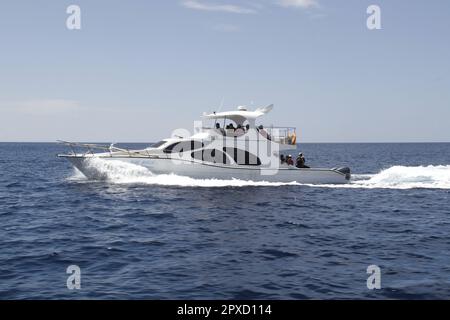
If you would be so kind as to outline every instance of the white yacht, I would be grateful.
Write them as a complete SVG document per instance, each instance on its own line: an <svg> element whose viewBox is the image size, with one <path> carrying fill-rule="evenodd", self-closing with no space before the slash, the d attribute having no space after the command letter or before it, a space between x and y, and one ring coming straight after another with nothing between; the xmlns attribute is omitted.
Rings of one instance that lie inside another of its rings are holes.
<svg viewBox="0 0 450 320"><path fill-rule="evenodd" d="M328 169L322 168L296 167L295 162L297 146L296 128L292 127L265 127L255 122L273 109L273 104L269 106L250 111L245 107L238 107L237 110L223 112L203 113L203 122L196 122L193 134L175 135L156 143L146 148L137 150L119 148L113 145L105 146L94 144L85 144L59 141L71 147L71 153L57 155L68 160L89 179L104 179L104 173L97 168L96 161L119 161L131 163L146 168L154 174L173 174L201 179L235 179L257 181L284 182L294 182L310 184L325 184L348 183L351 177L349 168L345 167ZM281 161L279 157L286 158L291 154L294 162ZM76 151L81 147L83 152ZM101 150L97 154L94 150ZM210 122L209 126L204 122Z"/></svg>

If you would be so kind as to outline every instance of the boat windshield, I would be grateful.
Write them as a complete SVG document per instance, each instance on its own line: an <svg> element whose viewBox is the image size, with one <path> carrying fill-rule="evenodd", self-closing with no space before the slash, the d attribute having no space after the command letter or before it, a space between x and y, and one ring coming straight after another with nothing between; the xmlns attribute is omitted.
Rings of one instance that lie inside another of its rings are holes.
<svg viewBox="0 0 450 320"><path fill-rule="evenodd" d="M157 148L166 143L167 142L163 140L152 144L150 147L153 148Z"/></svg>

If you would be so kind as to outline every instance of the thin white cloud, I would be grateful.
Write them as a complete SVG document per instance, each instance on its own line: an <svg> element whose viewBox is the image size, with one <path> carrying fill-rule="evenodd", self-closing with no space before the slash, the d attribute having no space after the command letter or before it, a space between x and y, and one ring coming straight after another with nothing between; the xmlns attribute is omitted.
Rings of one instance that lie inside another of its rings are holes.
<svg viewBox="0 0 450 320"><path fill-rule="evenodd" d="M216 3L214 4L202 2L195 0L182 1L182 5L187 8L196 10L216 12L223 12L239 14L250 14L257 12L253 9L231 4L222 4Z"/></svg>
<svg viewBox="0 0 450 320"><path fill-rule="evenodd" d="M278 4L284 7L290 7L305 8L318 7L319 5L318 1L316 0L278 0Z"/></svg>

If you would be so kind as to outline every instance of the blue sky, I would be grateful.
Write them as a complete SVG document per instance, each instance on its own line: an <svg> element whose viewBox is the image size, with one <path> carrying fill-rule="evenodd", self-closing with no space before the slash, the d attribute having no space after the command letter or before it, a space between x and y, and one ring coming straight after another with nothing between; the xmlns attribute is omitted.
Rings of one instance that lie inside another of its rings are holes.
<svg viewBox="0 0 450 320"><path fill-rule="evenodd" d="M59 139L80 141L149 142L169 136L174 128L190 128L203 112L217 110L224 98L223 110L242 105L254 107L275 103L275 109L261 122L283 126L296 126L302 142L377 142L450 141L450 2L445 0L424 1L414 0L383 1L379 0L248 0L84 1L27 1L17 0L2 3L0 13L0 141L52 141ZM66 7L75 3L81 7L81 30L67 30L66 25ZM366 26L367 8L372 3L381 7L381 30L368 30Z"/></svg>

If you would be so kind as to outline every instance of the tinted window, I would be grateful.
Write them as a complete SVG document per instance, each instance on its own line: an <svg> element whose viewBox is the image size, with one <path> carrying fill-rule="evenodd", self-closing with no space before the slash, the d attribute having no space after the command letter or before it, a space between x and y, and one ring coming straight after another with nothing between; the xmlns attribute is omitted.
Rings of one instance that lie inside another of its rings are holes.
<svg viewBox="0 0 450 320"><path fill-rule="evenodd" d="M200 151L196 151L191 153L191 157L196 160L203 161L203 150L198 150Z"/></svg>
<svg viewBox="0 0 450 320"><path fill-rule="evenodd" d="M235 162L239 165L261 165L261 163L260 159L256 156L245 150L242 150L237 148L233 148L229 147L230 148L224 148L224 150L229 156L233 158Z"/></svg>
<svg viewBox="0 0 450 320"><path fill-rule="evenodd" d="M207 150L202 150L196 151L191 154L191 157L197 160L202 161L213 163L226 164L230 164L229 158L222 152L218 150L214 149L205 149Z"/></svg>
<svg viewBox="0 0 450 320"><path fill-rule="evenodd" d="M181 152L185 152L201 148L205 145L199 141L195 141L193 140L191 141L184 141L175 143L170 145L163 150L164 153L170 153L174 152L176 153Z"/></svg>
<svg viewBox="0 0 450 320"><path fill-rule="evenodd" d="M160 141L151 145L152 148L157 148L166 143L166 141Z"/></svg>

